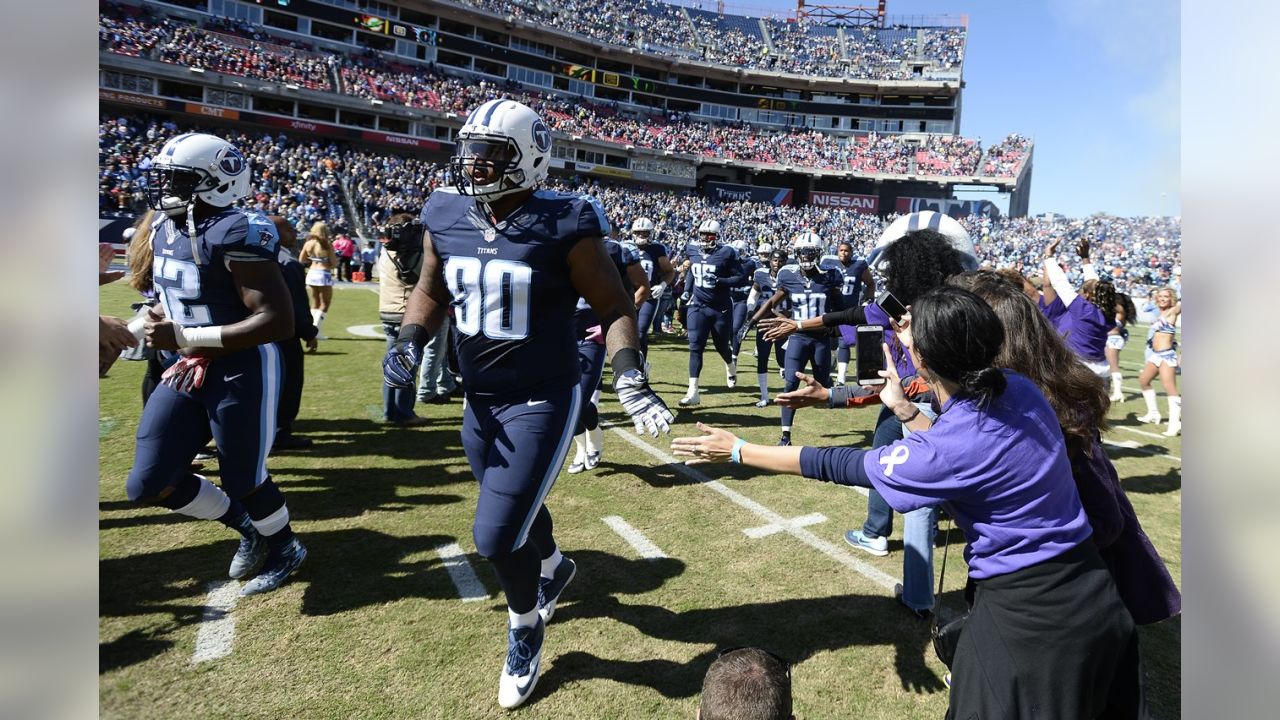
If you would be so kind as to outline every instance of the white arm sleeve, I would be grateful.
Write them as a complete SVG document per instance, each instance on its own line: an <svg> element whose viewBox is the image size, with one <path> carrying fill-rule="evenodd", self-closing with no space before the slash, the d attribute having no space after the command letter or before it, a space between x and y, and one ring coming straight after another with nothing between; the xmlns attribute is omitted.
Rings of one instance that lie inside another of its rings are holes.
<svg viewBox="0 0 1280 720"><path fill-rule="evenodd" d="M1047 258L1044 264L1047 279L1062 301L1064 307L1069 307L1076 298L1076 293L1070 284L1064 271L1053 258Z"/></svg>
<svg viewBox="0 0 1280 720"><path fill-rule="evenodd" d="M754 305L757 299L758 293L757 289L754 285L750 291L746 302L748 307Z"/></svg>
<svg viewBox="0 0 1280 720"><path fill-rule="evenodd" d="M1082 269L1083 275L1086 280L1096 280L1100 279L1093 264L1087 262L1083 264Z"/></svg>

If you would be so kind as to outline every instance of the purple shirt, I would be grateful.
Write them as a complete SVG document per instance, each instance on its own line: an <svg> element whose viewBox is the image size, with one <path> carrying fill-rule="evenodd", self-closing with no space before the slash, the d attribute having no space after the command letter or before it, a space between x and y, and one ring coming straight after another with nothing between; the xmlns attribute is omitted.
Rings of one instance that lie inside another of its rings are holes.
<svg viewBox="0 0 1280 720"><path fill-rule="evenodd" d="M890 445L869 452L847 448L803 448L800 460L805 477L874 487L895 510L903 513L944 502L969 541L965 553L972 578L980 580L1026 568L1057 556L1089 539L1092 531L1078 495L1063 437L1055 414L1034 383L1006 369L1008 388L983 411L970 399L952 398L930 430L913 434Z"/></svg>
<svg viewBox="0 0 1280 720"><path fill-rule="evenodd" d="M1105 349L1108 332L1114 325L1114 320L1109 323L1102 312L1098 307L1081 296L1077 296L1069 306L1064 306L1060 297L1056 297L1052 303L1045 304L1042 297L1039 302L1041 311L1062 336L1068 347L1083 359L1092 362L1106 362Z"/></svg>

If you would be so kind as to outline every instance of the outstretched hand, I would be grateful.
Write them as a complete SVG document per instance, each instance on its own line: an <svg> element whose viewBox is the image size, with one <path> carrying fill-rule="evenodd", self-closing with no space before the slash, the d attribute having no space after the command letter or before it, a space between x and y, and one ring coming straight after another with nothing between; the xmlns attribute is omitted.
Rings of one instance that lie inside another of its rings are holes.
<svg viewBox="0 0 1280 720"><path fill-rule="evenodd" d="M672 441L671 448L675 456L691 458L685 461L686 466L716 462L726 462L730 460L732 448L738 438L730 432L698 422L696 427L703 433L701 436L676 438Z"/></svg>
<svg viewBox="0 0 1280 720"><path fill-rule="evenodd" d="M797 371L796 377L803 386L795 390L777 395L775 401L779 406L797 409L827 403L830 397L830 391L812 376Z"/></svg>

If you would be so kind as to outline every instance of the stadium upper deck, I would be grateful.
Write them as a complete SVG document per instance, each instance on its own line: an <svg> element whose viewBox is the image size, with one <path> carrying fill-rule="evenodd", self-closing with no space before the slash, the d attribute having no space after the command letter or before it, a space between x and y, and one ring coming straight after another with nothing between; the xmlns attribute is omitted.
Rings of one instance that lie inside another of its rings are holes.
<svg viewBox="0 0 1280 720"><path fill-rule="evenodd" d="M568 40L553 46L519 35L512 16L500 21L469 5L443 17L404 7L379 7L395 19L356 15L327 3L292 1L286 8L304 15L228 0L173 0L184 3L104 3L100 14L101 86L180 100L177 108L206 115L221 112L194 106L200 101L241 111L294 118L337 135L352 136L352 127L377 131L374 138L444 153L465 109L493 96L509 95L537 107L560 135L558 165L619 177L689 186L703 179L708 168L719 165L719 181L752 183L759 173L799 174L828 184L810 189L880 193L880 188L842 186L844 180L919 184L887 193L934 196L956 182L989 184L1013 191L1030 172L1031 146L1024 138L1013 152L1001 144L998 157L989 157L977 140L957 137L959 88L903 91L895 80L870 93L840 93L761 84L739 71L737 81L718 80L713 65L657 70L640 61L664 61L658 51L625 64L602 54L584 55ZM808 62L803 39L834 28L760 21L679 8L687 26L727 40L721 50L746 38L786 49L787 62ZM851 34L888 39L899 49L909 46L910 29L837 28L834 37L844 49ZM670 26L623 13L610 21L644 22L651 38ZM930 52L959 68L964 42L951 54L935 41ZM571 0L554 5L558 13L574 8L584 12L599 0ZM892 53L865 51L861 56L883 64ZM673 8L644 5L646 18ZM129 103L157 107L155 100L124 99ZM124 96L108 92L102 97L109 102ZM236 76L275 84L244 83ZM806 88L817 79L792 83Z"/></svg>

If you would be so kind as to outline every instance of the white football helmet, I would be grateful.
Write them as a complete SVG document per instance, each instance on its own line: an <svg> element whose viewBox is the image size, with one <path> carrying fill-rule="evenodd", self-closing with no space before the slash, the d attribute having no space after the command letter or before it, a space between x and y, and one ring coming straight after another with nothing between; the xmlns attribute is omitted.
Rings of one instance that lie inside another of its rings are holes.
<svg viewBox="0 0 1280 720"><path fill-rule="evenodd" d="M488 201L535 187L548 176L552 138L550 129L536 112L524 104L505 98L486 102L473 110L456 136L457 149L449 164L454 186L460 194ZM476 169L487 172L486 182L477 182Z"/></svg>
<svg viewBox="0 0 1280 720"><path fill-rule="evenodd" d="M877 273L885 273L887 266L882 257L885 248L907 234L920 230L930 230L940 233L962 256L961 261L965 270L975 270L978 266L976 247L968 232L960 222L947 215L933 211L919 211L898 218L885 229L868 258L868 263Z"/></svg>
<svg viewBox="0 0 1280 720"><path fill-rule="evenodd" d="M757 255L760 259L765 260L768 258L773 251L773 246L767 242L761 242L757 248Z"/></svg>
<svg viewBox="0 0 1280 720"><path fill-rule="evenodd" d="M697 233L699 237L699 243L704 251L713 251L719 243L719 237L721 230L721 225L718 220L709 219L702 222L699 227Z"/></svg>
<svg viewBox="0 0 1280 720"><path fill-rule="evenodd" d="M730 243L731 247L736 251L740 259L747 259L749 256L749 250L746 241L739 239L740 240L735 240Z"/></svg>
<svg viewBox="0 0 1280 720"><path fill-rule="evenodd" d="M816 268L823 249L820 236L811 231L803 231L793 238L793 251L802 270L809 271Z"/></svg>
<svg viewBox="0 0 1280 720"><path fill-rule="evenodd" d="M251 174L248 163L240 150L227 141L212 135L200 133L187 133L170 138L152 160L152 166L147 171L146 195L150 207L172 216L179 216L187 212L197 198L214 207L227 207L250 194Z"/></svg>
<svg viewBox="0 0 1280 720"><path fill-rule="evenodd" d="M630 230L633 241L637 246L643 246L648 244L654 229L654 224L652 220L646 217L638 217L633 222Z"/></svg>

